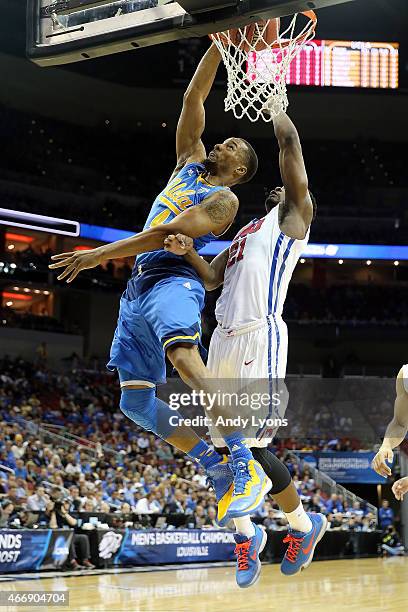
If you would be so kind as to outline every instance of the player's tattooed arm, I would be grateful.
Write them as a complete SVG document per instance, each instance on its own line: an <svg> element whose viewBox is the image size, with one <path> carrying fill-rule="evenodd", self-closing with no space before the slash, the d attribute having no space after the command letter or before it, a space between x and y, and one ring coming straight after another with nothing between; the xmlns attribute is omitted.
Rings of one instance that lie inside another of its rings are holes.
<svg viewBox="0 0 408 612"><path fill-rule="evenodd" d="M51 258L54 262L48 267L52 269L65 268L57 278L70 282L83 270L93 268L108 260L133 256L163 248L164 241L168 234L182 234L197 238L209 233L220 234L228 227L233 220L238 209L238 200L232 192L226 191L211 196L200 205L191 207L176 217L167 224L159 224L131 237L95 248L91 250L70 252L55 255Z"/></svg>
<svg viewBox="0 0 408 612"><path fill-rule="evenodd" d="M396 380L396 398L394 406L394 415L386 430L382 444L378 452L372 462L372 467L376 472L385 477L391 476L391 470L387 463L392 464L393 458L393 449L397 447L404 440L408 430L408 394L405 389L403 377L403 371L401 368Z"/></svg>
<svg viewBox="0 0 408 612"><path fill-rule="evenodd" d="M216 235L218 235L227 229L234 219L238 210L239 204L238 198L230 191L226 191L214 195L203 201L200 207L208 216L212 225L211 231Z"/></svg>
<svg viewBox="0 0 408 612"><path fill-rule="evenodd" d="M198 253L194 248L194 244L193 239L182 234L168 235L164 242L164 249L169 252L179 255L183 255L187 262L192 266L203 281L207 291L211 291L223 284L225 270L229 255L229 248L223 251L209 263L202 257Z"/></svg>

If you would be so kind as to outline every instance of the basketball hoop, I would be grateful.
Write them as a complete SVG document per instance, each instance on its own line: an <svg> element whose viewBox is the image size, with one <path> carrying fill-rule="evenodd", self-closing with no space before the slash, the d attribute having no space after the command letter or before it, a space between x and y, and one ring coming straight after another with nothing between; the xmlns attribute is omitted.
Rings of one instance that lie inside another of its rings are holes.
<svg viewBox="0 0 408 612"><path fill-rule="evenodd" d="M237 119L241 119L245 116L254 123L261 117L264 121L269 122L281 112L286 112L288 105L286 79L291 63L306 43L314 38L317 21L316 15L312 10L294 15L289 25L284 31L280 32L280 19L274 19L253 23L239 29L211 34L210 37L219 50L227 70L228 80L225 102L225 112L232 110ZM297 35L295 31L299 16L306 18L307 22Z"/></svg>

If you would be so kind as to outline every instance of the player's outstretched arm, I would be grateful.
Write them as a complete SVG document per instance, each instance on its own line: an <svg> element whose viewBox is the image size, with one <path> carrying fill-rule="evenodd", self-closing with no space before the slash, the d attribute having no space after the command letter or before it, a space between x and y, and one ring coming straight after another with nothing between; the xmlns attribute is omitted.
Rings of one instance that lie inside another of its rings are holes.
<svg viewBox="0 0 408 612"><path fill-rule="evenodd" d="M205 159L206 155L205 149L201 139L205 126L205 115L204 104L212 87L221 58L221 57L216 47L213 43L202 59L184 95L183 102L183 106L177 129L176 140L177 167L175 171L179 171L186 162L193 161L201 162Z"/></svg>
<svg viewBox="0 0 408 612"><path fill-rule="evenodd" d="M65 268L58 277L58 281L65 279L70 283L83 270L96 267L107 260L134 256L146 252L162 249L164 241L168 234L184 234L196 238L211 233L217 235L221 234L234 219L238 208L238 199L232 192L225 190L217 193L205 199L201 204L186 210L167 224L159 224L134 236L89 250L64 253L52 256L53 263L48 267L52 269Z"/></svg>
<svg viewBox="0 0 408 612"><path fill-rule="evenodd" d="M288 213L285 217L281 229L292 238L304 239L313 217L313 207L308 188L308 179L304 162L300 140L296 127L286 113L281 113L273 119L274 130L280 148L279 161L281 175L285 191L285 203L288 207Z"/></svg>
<svg viewBox="0 0 408 612"><path fill-rule="evenodd" d="M394 417L387 427L382 444L372 463L372 468L379 474L386 477L391 475L391 470L387 463L392 463L393 459L393 454L392 450L398 446L404 440L408 430L408 395L405 390L403 378L403 369L401 368L396 380L396 398L394 406Z"/></svg>
<svg viewBox="0 0 408 612"><path fill-rule="evenodd" d="M209 263L194 249L193 238L181 234L167 236L164 242L164 249L169 252L179 255L183 255L186 261L193 267L204 283L205 288L208 292L214 290L223 284L225 270L229 255L229 248L223 251Z"/></svg>

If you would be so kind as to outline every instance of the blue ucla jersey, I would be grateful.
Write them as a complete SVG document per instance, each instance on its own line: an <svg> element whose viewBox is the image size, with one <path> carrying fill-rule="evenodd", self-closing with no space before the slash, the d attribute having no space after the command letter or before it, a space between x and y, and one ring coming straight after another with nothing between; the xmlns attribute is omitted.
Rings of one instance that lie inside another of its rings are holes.
<svg viewBox="0 0 408 612"><path fill-rule="evenodd" d="M205 171L205 165L197 163L190 163L183 167L181 171L172 179L162 192L158 195L153 204L144 227L144 230L159 224L167 224L184 211L199 204L206 198L221 190L230 188L210 185L202 176ZM156 251L140 254L135 261L134 273L139 272L139 265L143 268L159 267L163 265L170 270L172 261L178 270L181 262L186 265L184 258L160 249ZM201 237L194 239L194 247L198 251L217 238L212 232Z"/></svg>
<svg viewBox="0 0 408 612"><path fill-rule="evenodd" d="M204 306L205 292L203 283L192 266L187 263L183 257L160 250L141 254L137 257L134 268L121 302L118 324L111 349L111 358L107 367L119 369L123 380L146 381L152 385L163 383L166 375L165 352L169 347L180 342L194 344L201 347L201 312ZM204 199L221 190L229 188L210 185L203 177L205 165L196 163L192 163L185 166L169 183L157 197L154 202L144 227L146 229L161 224L167 224L184 211L201 203ZM217 237L209 233L194 240L194 246L198 251Z"/></svg>

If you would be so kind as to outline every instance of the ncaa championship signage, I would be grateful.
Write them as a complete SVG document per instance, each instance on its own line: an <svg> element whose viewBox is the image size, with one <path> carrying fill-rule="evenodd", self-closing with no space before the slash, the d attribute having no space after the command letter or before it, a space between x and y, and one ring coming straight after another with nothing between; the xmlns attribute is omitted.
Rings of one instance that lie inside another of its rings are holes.
<svg viewBox="0 0 408 612"><path fill-rule="evenodd" d="M220 530L207 530L192 529L171 531L157 530L148 530L144 531L128 530L124 533L120 548L114 559L114 564L127 565L147 565L215 561L226 561L233 560L235 544L233 533Z"/></svg>
<svg viewBox="0 0 408 612"><path fill-rule="evenodd" d="M324 451L312 453L306 451L302 452L295 452L307 463L317 468L339 483L380 484L384 484L386 480L375 472L371 467L371 462L375 455L375 452L363 452L357 451L353 452L333 451Z"/></svg>
<svg viewBox="0 0 408 612"><path fill-rule="evenodd" d="M70 544L73 536L73 532L68 530L0 530L0 573L18 572L43 569L58 569L65 563L68 557Z"/></svg>

